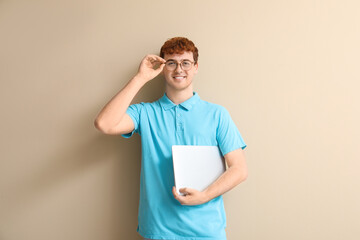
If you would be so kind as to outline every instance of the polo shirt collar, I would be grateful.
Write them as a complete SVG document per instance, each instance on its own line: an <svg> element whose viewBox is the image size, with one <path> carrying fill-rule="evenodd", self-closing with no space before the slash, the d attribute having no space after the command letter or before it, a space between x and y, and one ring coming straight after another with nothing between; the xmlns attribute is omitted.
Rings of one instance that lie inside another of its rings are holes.
<svg viewBox="0 0 360 240"><path fill-rule="evenodd" d="M191 109L196 103L200 98L198 94L195 92L193 92L193 96L189 99L179 104L180 105L187 110L191 110ZM165 92L164 95L160 100L159 100L161 104L164 109L164 110L168 110L176 106L176 104L171 101L167 96Z"/></svg>

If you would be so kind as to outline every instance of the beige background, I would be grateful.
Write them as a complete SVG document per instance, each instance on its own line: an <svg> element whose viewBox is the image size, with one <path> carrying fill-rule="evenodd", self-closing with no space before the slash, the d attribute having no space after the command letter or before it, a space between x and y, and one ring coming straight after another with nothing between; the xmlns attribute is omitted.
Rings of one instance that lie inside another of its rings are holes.
<svg viewBox="0 0 360 240"><path fill-rule="evenodd" d="M228 222L227 232L229 240L308 240L354 240L360 238L359 218L360 214L360 156L359 152L360 128L359 90L360 86L359 58L360 54L360 3L355 0L314 0L160 1L96 1L74 0L59 1L1 0L0 5L0 81L1 132L0 167L0 240L90 240L141 239L136 233L140 161L140 136L126 140L118 136L105 136L93 127L94 118L107 101L118 92L135 73L142 58L149 53L157 54L164 41L173 36L184 36L193 40L199 49L199 72L195 79L195 89L203 99L223 105L228 109L248 145L246 152L249 169L249 179L224 196ZM159 77L144 87L133 102L151 101L163 96L163 80Z"/></svg>

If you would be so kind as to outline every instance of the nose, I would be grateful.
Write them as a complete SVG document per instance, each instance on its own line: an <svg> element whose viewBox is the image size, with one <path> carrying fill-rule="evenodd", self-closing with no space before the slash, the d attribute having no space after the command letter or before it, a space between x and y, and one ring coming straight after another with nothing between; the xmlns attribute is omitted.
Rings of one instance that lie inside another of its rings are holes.
<svg viewBox="0 0 360 240"><path fill-rule="evenodd" d="M182 72L181 64L177 64L175 71L176 72Z"/></svg>

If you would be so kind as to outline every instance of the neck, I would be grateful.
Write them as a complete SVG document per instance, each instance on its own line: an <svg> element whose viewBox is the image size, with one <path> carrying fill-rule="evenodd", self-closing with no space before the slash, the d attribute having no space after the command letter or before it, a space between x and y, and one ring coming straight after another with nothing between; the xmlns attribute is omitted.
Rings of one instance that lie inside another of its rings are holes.
<svg viewBox="0 0 360 240"><path fill-rule="evenodd" d="M166 89L166 91L165 91L168 98L176 105L181 103L189 99L193 96L193 89L191 88L187 88L186 90L182 90L178 91L170 89Z"/></svg>

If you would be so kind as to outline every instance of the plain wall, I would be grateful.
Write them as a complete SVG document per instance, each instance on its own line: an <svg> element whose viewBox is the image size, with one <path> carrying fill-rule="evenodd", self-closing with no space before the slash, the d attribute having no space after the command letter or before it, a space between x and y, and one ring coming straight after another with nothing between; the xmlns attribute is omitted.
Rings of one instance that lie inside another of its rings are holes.
<svg viewBox="0 0 360 240"><path fill-rule="evenodd" d="M228 240L308 240L354 240L360 238L359 220L360 216L360 156L359 151L360 129L360 71L360 32L359 1L339 0L256 0L218 1L201 0L165 1L96 1L74 0L51 1L1 0L0 5L0 107L1 111L0 188L0 240L96 240L141 239L136 232L140 168L140 136L126 140L119 136L107 136L94 129L93 121L101 109L127 82L137 71L140 62L146 54L159 54L160 47L170 37L183 36L193 40L199 49L199 71L194 80L194 87L202 99L222 105L228 109L248 146L245 151L249 170L249 179L224 195L228 223L227 230ZM133 102L156 100L163 95L163 78L157 77L140 91Z"/></svg>

